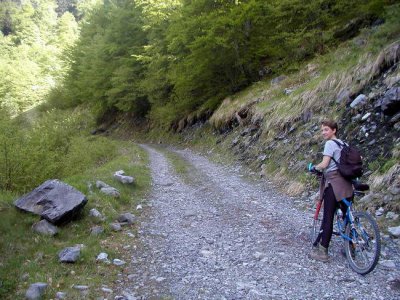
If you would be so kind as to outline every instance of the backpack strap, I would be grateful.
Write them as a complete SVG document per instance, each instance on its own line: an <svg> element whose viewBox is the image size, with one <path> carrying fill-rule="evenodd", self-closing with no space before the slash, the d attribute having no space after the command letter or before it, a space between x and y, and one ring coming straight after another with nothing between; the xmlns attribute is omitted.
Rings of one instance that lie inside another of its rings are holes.
<svg viewBox="0 0 400 300"><path fill-rule="evenodd" d="M340 148L341 150L344 146L348 146L344 141L342 145L339 141L335 140L337 139L332 139L332 141L334 141ZM335 162L337 166L339 165L337 161L332 157L332 160Z"/></svg>
<svg viewBox="0 0 400 300"><path fill-rule="evenodd" d="M336 139L332 139L332 141L333 141L341 148L342 148L347 144L343 142L343 144L342 144L338 141Z"/></svg>

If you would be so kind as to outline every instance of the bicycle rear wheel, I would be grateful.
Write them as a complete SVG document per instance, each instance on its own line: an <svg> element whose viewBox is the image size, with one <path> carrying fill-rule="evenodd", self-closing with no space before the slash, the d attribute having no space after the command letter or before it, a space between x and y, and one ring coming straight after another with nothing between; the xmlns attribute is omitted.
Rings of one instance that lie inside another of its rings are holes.
<svg viewBox="0 0 400 300"><path fill-rule="evenodd" d="M364 275L372 271L375 267L379 259L381 246L380 233L376 222L368 213L362 212L353 212L354 224L353 228L348 224L346 228L346 235L350 237L353 241L345 241L345 250L347 259L351 268L356 272L362 275Z"/></svg>

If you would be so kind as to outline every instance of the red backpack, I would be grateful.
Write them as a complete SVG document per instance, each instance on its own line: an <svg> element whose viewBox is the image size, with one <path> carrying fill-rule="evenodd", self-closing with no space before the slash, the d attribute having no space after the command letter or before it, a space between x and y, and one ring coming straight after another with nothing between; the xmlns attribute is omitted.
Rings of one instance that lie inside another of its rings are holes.
<svg viewBox="0 0 400 300"><path fill-rule="evenodd" d="M336 164L338 168L340 174L345 178L349 180L355 179L359 177L363 174L362 158L359 152L356 148L345 143L343 144L336 140L333 140L341 149L340 161L338 162L333 158L332 158Z"/></svg>

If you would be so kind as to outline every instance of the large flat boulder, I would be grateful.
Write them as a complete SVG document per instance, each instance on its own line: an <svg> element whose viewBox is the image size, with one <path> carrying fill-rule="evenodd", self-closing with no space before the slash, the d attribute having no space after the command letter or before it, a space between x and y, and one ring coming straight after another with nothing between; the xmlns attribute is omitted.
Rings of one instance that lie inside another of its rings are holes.
<svg viewBox="0 0 400 300"><path fill-rule="evenodd" d="M38 187L29 193L18 199L13 203L16 207L24 211L33 213L39 215L43 218L54 224L64 223L70 220L78 211L82 209L87 202L86 196L71 186L56 179L54 180L48 180Z"/></svg>

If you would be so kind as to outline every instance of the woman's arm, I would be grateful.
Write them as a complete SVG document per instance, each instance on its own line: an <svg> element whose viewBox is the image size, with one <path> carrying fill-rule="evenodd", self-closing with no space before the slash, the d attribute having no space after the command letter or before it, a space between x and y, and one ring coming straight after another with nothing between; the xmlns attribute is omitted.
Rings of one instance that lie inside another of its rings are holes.
<svg viewBox="0 0 400 300"><path fill-rule="evenodd" d="M316 169L320 171L321 171L328 167L328 166L330 162L331 158L332 157L324 155L326 156L323 156L323 158L322 162L315 166Z"/></svg>

